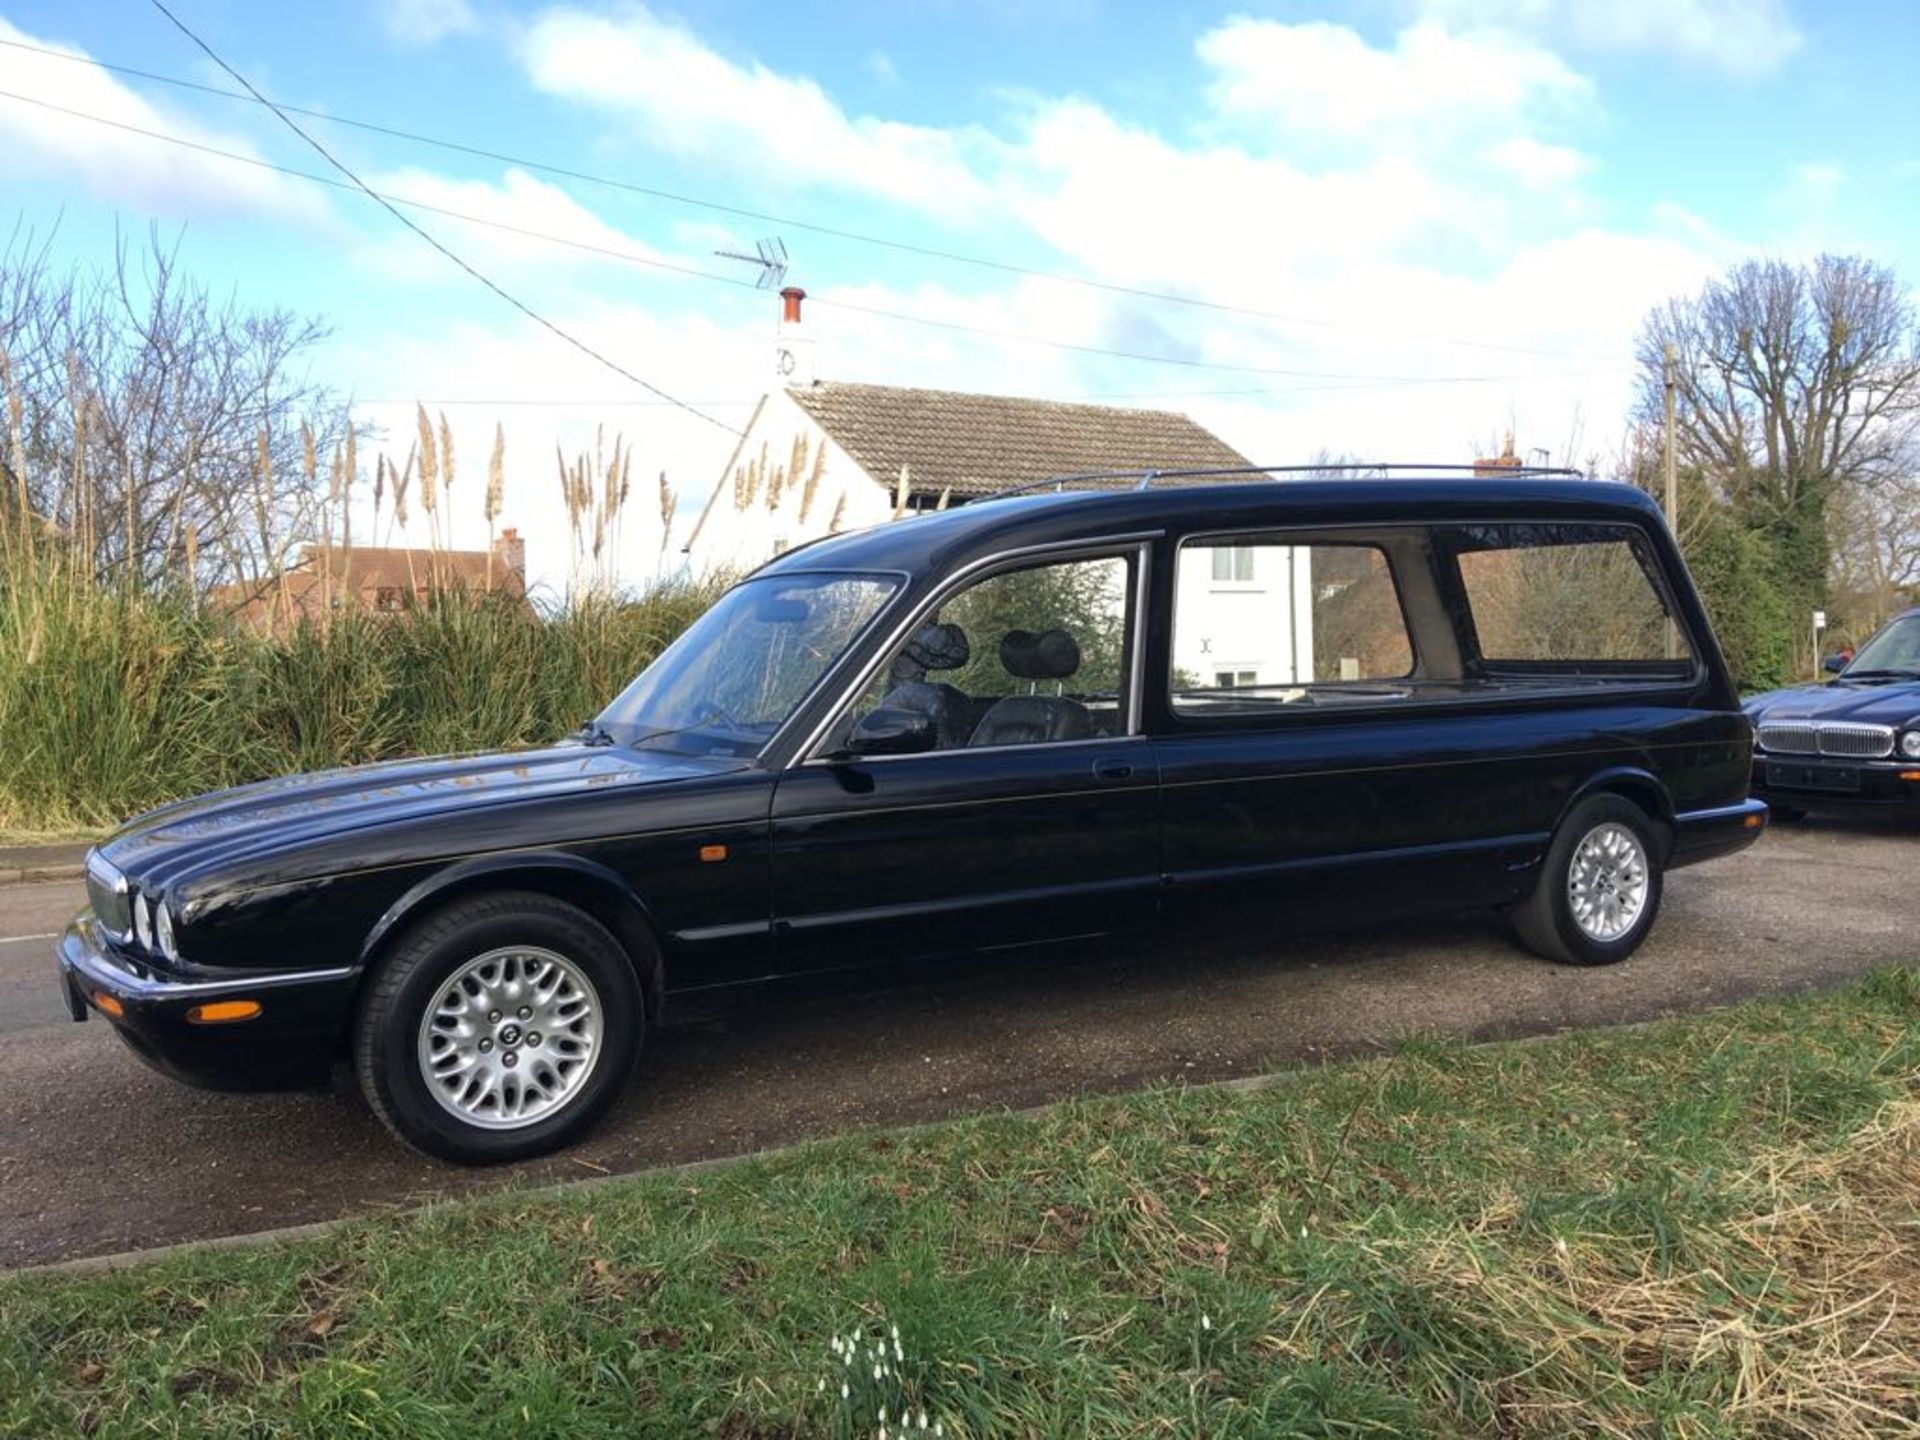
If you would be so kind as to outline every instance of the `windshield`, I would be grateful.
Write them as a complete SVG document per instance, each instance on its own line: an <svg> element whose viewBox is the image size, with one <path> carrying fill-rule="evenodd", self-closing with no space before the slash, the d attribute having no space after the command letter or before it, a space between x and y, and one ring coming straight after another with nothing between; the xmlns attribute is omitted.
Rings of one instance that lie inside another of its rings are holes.
<svg viewBox="0 0 1920 1440"><path fill-rule="evenodd" d="M820 574L751 579L730 590L638 676L600 715L598 725L614 743L719 755L753 755L761 749L894 593L898 582L885 576Z"/></svg>
<svg viewBox="0 0 1920 1440"><path fill-rule="evenodd" d="M1914 676L1920 676L1920 614L1894 621L1871 638L1861 649L1845 670L1847 675L1860 675L1873 672Z"/></svg>

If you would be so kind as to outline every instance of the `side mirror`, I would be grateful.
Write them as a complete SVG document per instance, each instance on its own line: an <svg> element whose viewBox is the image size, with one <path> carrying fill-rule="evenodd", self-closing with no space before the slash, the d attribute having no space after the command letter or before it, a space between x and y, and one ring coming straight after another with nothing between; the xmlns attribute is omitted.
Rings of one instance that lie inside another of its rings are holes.
<svg viewBox="0 0 1920 1440"><path fill-rule="evenodd" d="M845 753L849 755L900 755L924 753L937 747L938 736L932 717L917 711L883 706L868 713L857 722L847 742Z"/></svg>
<svg viewBox="0 0 1920 1440"><path fill-rule="evenodd" d="M1848 662L1847 657L1839 654L1825 656L1823 667L1826 673L1837 675L1845 669Z"/></svg>

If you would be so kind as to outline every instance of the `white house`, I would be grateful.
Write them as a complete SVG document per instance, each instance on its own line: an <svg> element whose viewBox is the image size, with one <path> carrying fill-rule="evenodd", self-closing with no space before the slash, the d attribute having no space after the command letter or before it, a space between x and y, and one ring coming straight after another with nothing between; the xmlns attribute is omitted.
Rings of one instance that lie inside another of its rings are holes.
<svg viewBox="0 0 1920 1440"><path fill-rule="evenodd" d="M814 379L810 338L802 322L803 290L783 290L783 317L775 352L779 385L762 396L683 548L692 574L745 571L807 540L983 498L1012 487L1063 476L1132 471L1247 467L1248 460L1188 417L1172 412ZM1186 552L1178 579L1175 668L1205 686L1289 683L1313 676L1310 578L1304 550L1267 546Z"/></svg>

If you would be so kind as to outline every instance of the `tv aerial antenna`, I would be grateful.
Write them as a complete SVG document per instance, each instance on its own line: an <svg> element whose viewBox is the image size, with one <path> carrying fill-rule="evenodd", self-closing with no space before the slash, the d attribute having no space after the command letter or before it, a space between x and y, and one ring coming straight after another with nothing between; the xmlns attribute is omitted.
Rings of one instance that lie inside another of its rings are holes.
<svg viewBox="0 0 1920 1440"><path fill-rule="evenodd" d="M756 240L754 254L723 250L713 251L716 256L756 266L759 270L754 282L756 289L769 290L778 287L785 278L789 263L787 248L778 236Z"/></svg>

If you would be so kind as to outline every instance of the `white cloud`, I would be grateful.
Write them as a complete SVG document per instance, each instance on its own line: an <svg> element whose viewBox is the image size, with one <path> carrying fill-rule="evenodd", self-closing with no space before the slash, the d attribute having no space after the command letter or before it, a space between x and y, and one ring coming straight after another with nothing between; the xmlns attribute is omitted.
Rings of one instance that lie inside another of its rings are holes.
<svg viewBox="0 0 1920 1440"><path fill-rule="evenodd" d="M970 126L945 131L850 115L813 80L721 57L688 31L639 12L616 22L565 9L543 15L527 34L522 55L536 83L618 115L633 138L735 172L901 200L943 216L955 195L984 198L997 226L1055 252L1049 267L1276 315L1168 306L1107 292L928 263L917 282L844 285L809 275L819 375L1184 408L1256 459L1281 464L1325 447L1384 458L1462 459L1514 422L1521 446L1611 445L1628 401L1631 334L1648 308L1727 258L1722 236L1670 204L1604 229L1591 223L1580 184L1593 161L1554 132L1584 122L1596 104L1590 82L1527 40L1417 24L1379 47L1338 26L1232 21L1203 37L1197 52L1210 74L1179 132L1155 130L1086 99L1028 97L995 135ZM591 306L535 285L528 294L569 328L689 400L744 401L768 385L773 311ZM573 450L601 419L631 418L644 474L668 468L692 514L726 458L727 436L662 406L612 411L556 404L508 410L508 515L528 533L536 571L563 571L564 518L548 503L554 434ZM559 343L505 314L445 336L413 336L367 359L388 394L622 396L626 387ZM421 198L563 234L619 233L558 188L510 172L496 185L393 177ZM1185 356L1203 366L1145 365L956 330L902 325L851 305L1069 344ZM463 455L484 455L496 415L450 410ZM633 578L652 572L659 536L642 523L627 545ZM715 243L725 228L689 217L664 233L675 246ZM525 263L562 254L506 244L501 263ZM756 317L722 325L714 313Z"/></svg>
<svg viewBox="0 0 1920 1440"><path fill-rule="evenodd" d="M382 26L391 38L408 45L430 45L450 35L474 30L479 23L469 0L380 0Z"/></svg>
<svg viewBox="0 0 1920 1440"><path fill-rule="evenodd" d="M1222 115L1235 120L1270 123L1288 135L1374 141L1388 135L1439 140L1490 125L1507 127L1590 98L1591 85L1550 52L1503 32L1459 34L1433 23L1421 22L1399 33L1391 48L1375 48L1351 28L1326 22L1289 23L1237 17L1204 35L1196 46L1199 57L1216 72L1210 98Z"/></svg>
<svg viewBox="0 0 1920 1440"><path fill-rule="evenodd" d="M989 199L966 156L982 137L867 116L850 116L812 79L782 75L757 62L739 65L705 45L688 30L637 8L617 19L565 8L546 11L531 24L521 42L522 59L537 88L609 111L632 123L634 137L662 150L719 163L784 186L820 186L897 200L945 213L964 213Z"/></svg>
<svg viewBox="0 0 1920 1440"><path fill-rule="evenodd" d="M694 263L662 252L612 226L562 188L510 166L497 184L483 180L459 180L415 168L369 176L373 189L435 210L407 212L434 235L459 237L458 254L480 266L532 266L545 273L603 262ZM370 244L365 253L383 269L416 278L446 277L469 283L413 235L389 227L390 232ZM542 236L569 241L571 246L557 246Z"/></svg>
<svg viewBox="0 0 1920 1440"><path fill-rule="evenodd" d="M1531 188L1547 188L1567 185L1585 175L1594 165L1591 157L1575 149L1541 142L1526 136L1515 136L1499 142L1489 148L1486 157L1490 164Z"/></svg>
<svg viewBox="0 0 1920 1440"><path fill-rule="evenodd" d="M1421 14L1456 28L1501 27L1596 51L1665 53L1738 75L1762 74L1777 68L1799 48L1804 39L1790 20L1784 0L1416 0Z"/></svg>
<svg viewBox="0 0 1920 1440"><path fill-rule="evenodd" d="M0 176L74 181L102 199L154 214L181 217L257 212L310 221L328 213L318 190L302 182L258 167L202 153L117 126L171 135L199 144L252 156L258 152L242 137L201 127L179 114L158 107L101 68L18 49L0 48L0 89L41 100L77 115L15 100L0 99ZM85 52L39 38L0 19L0 39L49 48L85 60Z"/></svg>

